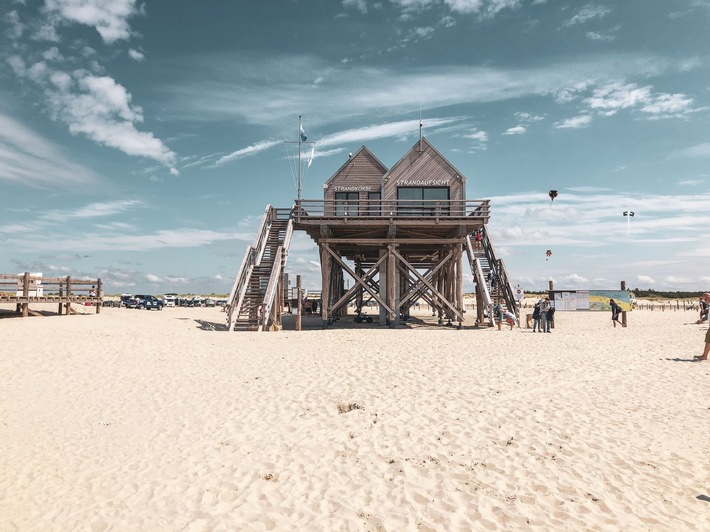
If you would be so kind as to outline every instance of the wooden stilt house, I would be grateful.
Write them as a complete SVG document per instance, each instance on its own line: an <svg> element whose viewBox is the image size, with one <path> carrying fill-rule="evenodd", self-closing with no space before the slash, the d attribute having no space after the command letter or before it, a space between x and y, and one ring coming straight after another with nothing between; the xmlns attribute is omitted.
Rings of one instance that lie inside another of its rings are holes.
<svg viewBox="0 0 710 532"><path fill-rule="evenodd" d="M270 323L278 325L278 314L283 301L275 306L275 295L284 291L277 286L283 274L291 232L295 230L305 231L319 246L322 277L321 314L324 324L329 325L346 314L348 305L354 301L358 320L366 302L375 301L380 309L379 324L392 326L409 317L410 308L421 299L434 309L440 323L461 325L464 320L463 290L464 268L473 273L477 299L477 323L484 323L484 310L498 300L515 310L513 292L502 262L496 257L486 231L489 214L489 200L466 200L466 178L422 136L419 141L389 170L364 146L347 160L325 184L323 200L299 200L291 210L267 208L258 239L248 250L228 302L229 329L265 329ZM471 235L479 230L483 238L472 241ZM352 286L346 287L345 278L353 279ZM272 232L281 236L269 238Z"/></svg>

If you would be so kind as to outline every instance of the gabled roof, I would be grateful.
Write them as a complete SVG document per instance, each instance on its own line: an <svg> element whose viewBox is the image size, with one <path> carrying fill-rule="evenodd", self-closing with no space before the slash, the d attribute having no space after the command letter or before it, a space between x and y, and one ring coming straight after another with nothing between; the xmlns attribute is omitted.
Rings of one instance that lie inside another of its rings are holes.
<svg viewBox="0 0 710 532"><path fill-rule="evenodd" d="M380 175L383 175L387 173L387 167L371 152L363 145L356 153L349 157L347 161L326 181L326 185L328 185L335 179L343 174L347 174L346 170L349 166L353 168L356 164L358 165L367 164Z"/></svg>
<svg viewBox="0 0 710 532"><path fill-rule="evenodd" d="M417 141L415 145L396 163L392 167L383 177L383 181L387 182L391 176L398 175L405 175L409 173L416 173L419 177L431 170L434 170L428 162L440 162L447 169L446 173L461 180L466 180L465 176L455 167L423 136L421 141ZM412 161L417 161L416 165L412 164ZM403 168L407 163L409 166ZM429 153L429 157L425 156Z"/></svg>

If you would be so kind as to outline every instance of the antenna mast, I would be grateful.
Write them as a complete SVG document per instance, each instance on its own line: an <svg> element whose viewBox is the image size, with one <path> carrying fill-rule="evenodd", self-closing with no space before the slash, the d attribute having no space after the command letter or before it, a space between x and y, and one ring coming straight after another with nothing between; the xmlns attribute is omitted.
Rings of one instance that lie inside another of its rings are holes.
<svg viewBox="0 0 710 532"><path fill-rule="evenodd" d="M299 115L298 128L297 139L298 137L298 170L297 193L297 200L300 204L302 192L301 177L301 152L302 134L302 130L303 132L301 121L302 117L303 116Z"/></svg>
<svg viewBox="0 0 710 532"><path fill-rule="evenodd" d="M421 106L420 104L420 108L419 127L419 151L422 152L422 134L423 136L422 129L423 127L421 113Z"/></svg>

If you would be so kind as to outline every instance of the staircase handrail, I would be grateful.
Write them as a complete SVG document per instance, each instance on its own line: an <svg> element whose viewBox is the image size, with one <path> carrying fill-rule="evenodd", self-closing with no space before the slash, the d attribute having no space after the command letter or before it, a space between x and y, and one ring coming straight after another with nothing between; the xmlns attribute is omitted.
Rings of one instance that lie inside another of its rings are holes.
<svg viewBox="0 0 710 532"><path fill-rule="evenodd" d="M481 291L484 307L487 311L490 323L493 324L492 305L493 307L491 296L486 283L480 260L476 257L471 243L470 236L467 235L466 240L466 249L470 264L476 279L476 283Z"/></svg>
<svg viewBox="0 0 710 532"><path fill-rule="evenodd" d="M519 311L516 304L513 287L510 283L506 268L502 260L497 260L493 246L487 234L487 226L484 224L482 228L482 244L489 264L497 276L497 280L503 290L503 294L508 310L511 310L519 320Z"/></svg>
<svg viewBox="0 0 710 532"><path fill-rule="evenodd" d="M245 255L235 280L227 302L228 308L227 314L228 330L233 330L234 323L241 309L245 295L249 279L254 266L258 264L264 251L271 219L272 208L270 204L265 208L263 217L253 245L247 246Z"/></svg>
<svg viewBox="0 0 710 532"><path fill-rule="evenodd" d="M278 278L282 270L282 260L275 260L271 272L263 300L261 306L261 311L258 317L259 324L257 329L259 332L263 331L268 322L272 306L274 301L276 288L278 283ZM279 245L276 252L276 257L281 257L283 252L283 246Z"/></svg>
<svg viewBox="0 0 710 532"><path fill-rule="evenodd" d="M246 290L247 280L254 263L253 259L254 255L254 248L251 246L247 246L244 257L227 301L227 314L228 330L232 330L234 323L233 317L235 308L241 307L241 301ZM239 300L235 306L235 299Z"/></svg>
<svg viewBox="0 0 710 532"><path fill-rule="evenodd" d="M259 321L258 331L263 331L268 321L275 299L279 278L282 274L287 262L289 249L293 232L293 219L289 218L282 244L277 249L274 261L262 304L262 312Z"/></svg>

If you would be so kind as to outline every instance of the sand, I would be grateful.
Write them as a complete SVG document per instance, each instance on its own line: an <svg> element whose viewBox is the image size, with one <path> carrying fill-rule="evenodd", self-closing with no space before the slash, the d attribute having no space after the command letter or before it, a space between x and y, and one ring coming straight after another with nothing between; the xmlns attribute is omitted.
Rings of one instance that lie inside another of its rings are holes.
<svg viewBox="0 0 710 532"><path fill-rule="evenodd" d="M228 333L220 330L225 314L214 308L147 311L106 308L99 314L0 319L0 531L361 530L710 530L710 363L690 362L702 349L706 326L693 325L697 313L636 311L628 314L629 328L612 328L609 313L557 312L557 328L549 335L523 329L383 328L367 325L270 333Z"/></svg>

